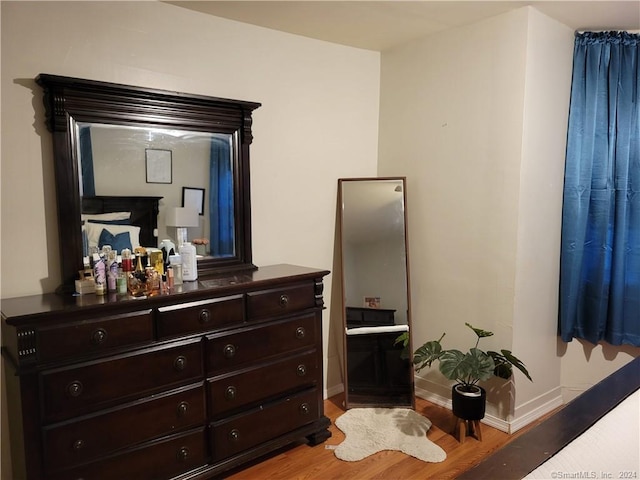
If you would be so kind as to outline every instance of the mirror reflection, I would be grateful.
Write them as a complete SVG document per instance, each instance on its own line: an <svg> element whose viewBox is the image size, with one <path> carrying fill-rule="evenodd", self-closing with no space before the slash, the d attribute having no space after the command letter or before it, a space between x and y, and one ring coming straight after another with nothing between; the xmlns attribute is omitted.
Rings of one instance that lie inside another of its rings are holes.
<svg viewBox="0 0 640 480"><path fill-rule="evenodd" d="M252 112L260 107L259 103L39 73L35 82L43 88L44 118L47 128L52 133L55 171L62 284L59 293L73 293L78 273L83 269L84 237L84 215L101 216L125 213L130 227L127 231L103 228L99 234L116 240L139 237L141 246L156 246L164 240L163 228L170 235L174 229L186 229L185 237L204 250L197 263L198 275L207 276L256 268L252 262L250 182L250 146L252 142ZM102 195L103 188L120 193ZM186 203L193 206L193 210L181 206ZM199 172L198 176L188 176L191 171Z"/></svg>
<svg viewBox="0 0 640 480"><path fill-rule="evenodd" d="M157 240L154 245L142 245L156 247L161 239L171 239L177 244L179 226L170 220L176 207L187 207L197 210L197 221L186 226L186 240L197 243L199 257L225 258L235 255L234 188L234 134L208 133L171 129L138 127L99 123L77 122L76 127L79 190L82 200L97 196L125 196L134 194L139 196L160 197L156 236ZM85 235L83 255L91 248L93 235Z"/></svg>
<svg viewBox="0 0 640 480"><path fill-rule="evenodd" d="M413 375L410 360L402 356L403 345L394 343L397 337L410 329L410 314L408 280L405 202L405 178L380 178L376 179L339 179L339 191L343 292L345 339L345 387L346 407L363 406L413 406Z"/></svg>

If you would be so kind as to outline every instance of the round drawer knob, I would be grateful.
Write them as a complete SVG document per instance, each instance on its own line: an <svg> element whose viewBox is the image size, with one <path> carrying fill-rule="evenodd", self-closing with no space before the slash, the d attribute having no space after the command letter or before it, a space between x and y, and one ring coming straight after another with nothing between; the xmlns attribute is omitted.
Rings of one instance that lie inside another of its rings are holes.
<svg viewBox="0 0 640 480"><path fill-rule="evenodd" d="M289 301L289 297L285 294L284 294L280 296L279 301L279 305L284 308L285 307L288 305Z"/></svg>
<svg viewBox="0 0 640 480"><path fill-rule="evenodd" d="M106 330L102 328L99 328L92 332L91 339L92 344L96 345L100 345L104 343L105 342L107 338L107 334Z"/></svg>
<svg viewBox="0 0 640 480"><path fill-rule="evenodd" d="M188 413L189 407L189 403L185 401L183 401L178 404L177 409L177 413L179 417L183 417Z"/></svg>
<svg viewBox="0 0 640 480"><path fill-rule="evenodd" d="M224 395L226 399L231 401L235 400L237 391L235 386L228 386L225 391Z"/></svg>
<svg viewBox="0 0 640 480"><path fill-rule="evenodd" d="M185 461L188 459L189 455L189 450L187 447L183 446L178 451L176 455L178 460L181 461Z"/></svg>
<svg viewBox="0 0 640 480"><path fill-rule="evenodd" d="M228 435L229 440L236 442L239 441L240 437L240 433L239 430L235 429L234 429L230 431Z"/></svg>
<svg viewBox="0 0 640 480"><path fill-rule="evenodd" d="M224 357L229 359L234 357L236 353L236 348L233 344L229 344L224 347L223 351Z"/></svg>
<svg viewBox="0 0 640 480"><path fill-rule="evenodd" d="M206 323L210 322L211 318L211 312L207 309L203 309L199 314L199 319L201 323Z"/></svg>
<svg viewBox="0 0 640 480"><path fill-rule="evenodd" d="M182 356L178 356L174 361L173 366L174 366L174 370L178 372L185 370L185 369L187 365L187 361L186 357Z"/></svg>
<svg viewBox="0 0 640 480"><path fill-rule="evenodd" d="M303 364L299 364L296 370L297 375L300 377L302 377L306 375L307 371L306 370L306 366Z"/></svg>
<svg viewBox="0 0 640 480"><path fill-rule="evenodd" d="M306 415L310 413L310 408L308 403L302 403L299 408L300 413L304 415Z"/></svg>
<svg viewBox="0 0 640 480"><path fill-rule="evenodd" d="M81 439L77 439L73 444L73 450L77 451L82 449L83 447L84 449L84 441Z"/></svg>
<svg viewBox="0 0 640 480"><path fill-rule="evenodd" d="M295 332L296 338L298 339L302 339L305 337L306 333L305 328L303 327L298 327Z"/></svg>
<svg viewBox="0 0 640 480"><path fill-rule="evenodd" d="M79 381L74 381L69 384L68 385L66 390L68 395L71 397L78 397L82 394L83 388L83 384Z"/></svg>

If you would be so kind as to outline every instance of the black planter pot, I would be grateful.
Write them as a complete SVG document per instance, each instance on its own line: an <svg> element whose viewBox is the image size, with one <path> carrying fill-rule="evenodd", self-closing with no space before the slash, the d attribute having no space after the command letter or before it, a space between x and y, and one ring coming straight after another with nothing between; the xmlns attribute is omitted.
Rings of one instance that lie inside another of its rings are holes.
<svg viewBox="0 0 640 480"><path fill-rule="evenodd" d="M472 391L464 391L465 386L457 384L452 387L452 407L454 415L460 419L469 420L479 420L485 417L486 397L486 392L482 387L474 386Z"/></svg>

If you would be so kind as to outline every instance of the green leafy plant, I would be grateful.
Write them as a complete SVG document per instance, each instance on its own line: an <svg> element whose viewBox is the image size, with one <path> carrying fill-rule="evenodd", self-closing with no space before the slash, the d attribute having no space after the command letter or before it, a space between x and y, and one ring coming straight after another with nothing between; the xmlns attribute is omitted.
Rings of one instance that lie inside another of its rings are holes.
<svg viewBox="0 0 640 480"><path fill-rule="evenodd" d="M464 323L478 336L475 345L466 353L456 349L443 349L442 343L445 333L437 340L428 341L414 351L413 358L413 363L417 372L426 367L431 367L434 361L439 361L439 370L447 379L456 381L466 389L470 389L479 382L488 380L493 376L509 380L513 373L513 367L518 368L531 382L532 379L523 363L508 350L501 349L500 353L493 351L484 351L478 348L480 339L491 336L492 332L474 327L468 323ZM408 331L396 338L396 343L402 343L406 350L408 346Z"/></svg>

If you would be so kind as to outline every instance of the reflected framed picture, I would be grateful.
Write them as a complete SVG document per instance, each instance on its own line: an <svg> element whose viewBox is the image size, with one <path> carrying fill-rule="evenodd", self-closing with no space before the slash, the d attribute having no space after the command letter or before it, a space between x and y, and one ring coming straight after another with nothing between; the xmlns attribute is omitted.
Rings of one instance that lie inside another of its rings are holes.
<svg viewBox="0 0 640 480"><path fill-rule="evenodd" d="M199 215L204 215L205 195L205 188L182 187L182 207L189 207L193 209L197 210Z"/></svg>
<svg viewBox="0 0 640 480"><path fill-rule="evenodd" d="M364 301L363 303L365 308L370 308L379 309L381 306L381 301L380 297L364 297Z"/></svg>
<svg viewBox="0 0 640 480"><path fill-rule="evenodd" d="M172 184L172 150L156 149L145 149L146 163L146 183Z"/></svg>

